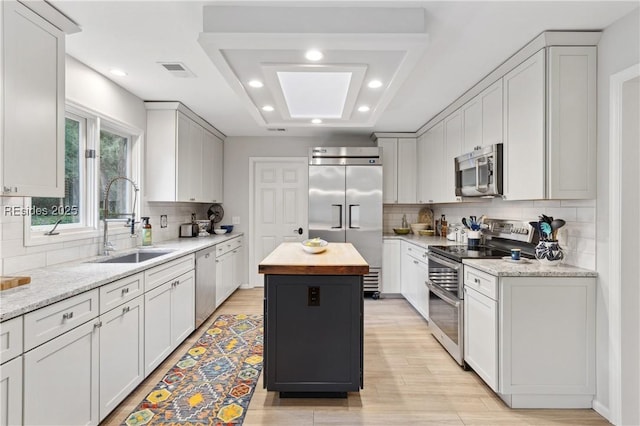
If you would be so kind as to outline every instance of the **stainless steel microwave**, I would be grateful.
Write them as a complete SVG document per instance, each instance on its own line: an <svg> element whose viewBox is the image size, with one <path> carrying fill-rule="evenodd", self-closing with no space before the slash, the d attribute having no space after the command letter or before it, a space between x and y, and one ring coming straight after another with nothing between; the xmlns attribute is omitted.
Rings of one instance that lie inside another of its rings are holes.
<svg viewBox="0 0 640 426"><path fill-rule="evenodd" d="M478 147L473 151L455 158L455 170L456 196L469 197L478 197L502 195L503 189L503 145L500 143L484 147Z"/></svg>

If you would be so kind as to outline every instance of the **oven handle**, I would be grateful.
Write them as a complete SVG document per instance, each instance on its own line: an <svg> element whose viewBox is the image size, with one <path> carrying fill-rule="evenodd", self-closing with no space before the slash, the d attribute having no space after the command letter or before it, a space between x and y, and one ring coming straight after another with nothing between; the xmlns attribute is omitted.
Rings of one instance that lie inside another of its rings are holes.
<svg viewBox="0 0 640 426"><path fill-rule="evenodd" d="M442 290L435 285L430 282L431 281L426 281L425 283L429 290L445 302L450 305L456 308L459 308L461 303L460 299L447 295L445 291Z"/></svg>
<svg viewBox="0 0 640 426"><path fill-rule="evenodd" d="M462 267L462 263L456 262L442 256L436 254L432 252L427 252L427 258L435 262L437 262L441 264L457 271L461 269Z"/></svg>

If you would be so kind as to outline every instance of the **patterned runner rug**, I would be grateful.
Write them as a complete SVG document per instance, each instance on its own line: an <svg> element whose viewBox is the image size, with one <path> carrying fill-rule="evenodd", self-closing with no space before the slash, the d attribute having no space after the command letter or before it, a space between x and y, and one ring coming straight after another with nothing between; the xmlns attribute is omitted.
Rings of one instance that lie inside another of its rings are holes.
<svg viewBox="0 0 640 426"><path fill-rule="evenodd" d="M166 373L164 377L128 417L125 422L126 426L143 425L176 425L180 424L207 425L241 425L261 371L263 358L263 315L241 315L220 315L211 326L176 364Z"/></svg>

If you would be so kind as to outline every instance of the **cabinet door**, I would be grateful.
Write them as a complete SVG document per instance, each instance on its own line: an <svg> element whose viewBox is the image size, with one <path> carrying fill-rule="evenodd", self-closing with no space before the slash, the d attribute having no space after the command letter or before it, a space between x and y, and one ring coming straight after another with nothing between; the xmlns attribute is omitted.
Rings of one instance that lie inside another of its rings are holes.
<svg viewBox="0 0 640 426"><path fill-rule="evenodd" d="M503 142L503 105L502 78L486 89L479 95L482 108L482 129L481 146L487 146Z"/></svg>
<svg viewBox="0 0 640 426"><path fill-rule="evenodd" d="M171 293L171 332L174 349L184 341L195 329L195 273L192 271L179 277L176 281Z"/></svg>
<svg viewBox="0 0 640 426"><path fill-rule="evenodd" d="M401 284L400 288L402 296L406 299L411 303L412 297L412 287L411 285L413 281L412 279L413 273L413 261L412 257L408 254L410 243L402 242L401 245L401 267L400 272Z"/></svg>
<svg viewBox="0 0 640 426"><path fill-rule="evenodd" d="M211 202L216 202L214 193L216 192L216 171L215 167L216 159L215 160L216 151L215 136L209 132L205 130L203 134L202 151L202 201Z"/></svg>
<svg viewBox="0 0 640 426"><path fill-rule="evenodd" d="M545 142L544 138L545 122L545 59L544 48L503 77L504 135L503 158L503 176L504 198L510 200L520 200L543 199L545 195L544 185L545 181Z"/></svg>
<svg viewBox="0 0 640 426"><path fill-rule="evenodd" d="M4 133L2 137L2 192L7 195L18 196L64 197L65 138L64 134L65 64L64 34L59 30L16 1L7 1L0 5L3 9L3 63Z"/></svg>
<svg viewBox="0 0 640 426"><path fill-rule="evenodd" d="M498 339L497 302L470 288L465 287L464 311L464 359L474 370L494 391L498 391Z"/></svg>
<svg viewBox="0 0 640 426"><path fill-rule="evenodd" d="M400 240L384 240L383 245L382 285L381 293L393 294L397 294L401 293L400 269L401 263Z"/></svg>
<svg viewBox="0 0 640 426"><path fill-rule="evenodd" d="M99 421L98 397L99 393L99 328L95 327L96 320L86 323L24 354L24 396L24 423L31 425L97 425Z"/></svg>
<svg viewBox="0 0 640 426"><path fill-rule="evenodd" d="M243 259L242 246L232 251L233 256L233 277L231 293L238 289L241 285L243 280L244 264Z"/></svg>
<svg viewBox="0 0 640 426"><path fill-rule="evenodd" d="M417 145L416 138L398 138L398 145L397 182L398 203L405 204L416 204L416 189L417 167Z"/></svg>
<svg viewBox="0 0 640 426"><path fill-rule="evenodd" d="M378 138L377 141L378 146L382 148L383 172L383 203L387 204L398 203L397 183L397 138Z"/></svg>
<svg viewBox="0 0 640 426"><path fill-rule="evenodd" d="M425 320L428 320L429 316L428 303L429 293L425 282L426 282L428 275L428 265L424 262L419 261L416 265L414 281L415 279L415 307Z"/></svg>
<svg viewBox="0 0 640 426"><path fill-rule="evenodd" d="M444 126L443 122L439 122L426 133L427 136L426 143L428 147L428 154L426 163L420 167L426 167L425 180L420 183L422 190L423 201L427 203L434 203L442 200L442 189L444 186L444 178L443 174L444 166L443 160L444 156Z"/></svg>
<svg viewBox="0 0 640 426"><path fill-rule="evenodd" d="M461 109L463 124L462 146L461 149L462 153L465 153L473 151L475 147L483 145L483 116L481 95L478 95L464 105Z"/></svg>
<svg viewBox="0 0 640 426"><path fill-rule="evenodd" d="M214 150L213 155L213 164L208 165L213 169L213 202L222 203L224 194L223 191L223 175L224 165L223 161L224 157L224 142L220 139L214 136L213 141Z"/></svg>
<svg viewBox="0 0 640 426"><path fill-rule="evenodd" d="M548 48L548 81L547 138L548 147L547 152L548 191L546 197L554 199L592 199L596 197L596 69L596 47L570 47L558 46Z"/></svg>
<svg viewBox="0 0 640 426"><path fill-rule="evenodd" d="M178 154L177 163L177 195L178 201L182 201L193 202L202 200L203 177L202 176L203 146L204 130L201 126L190 119L183 114L178 113L178 145L177 150Z"/></svg>
<svg viewBox="0 0 640 426"><path fill-rule="evenodd" d="M442 175L442 197L440 201L445 202L451 202L457 200L455 193L455 158L462 154L462 112L459 110L444 119L444 153Z"/></svg>
<svg viewBox="0 0 640 426"><path fill-rule="evenodd" d="M23 381L22 373L23 371L23 358L20 356L10 361L5 363L0 366L0 395L3 395L0 399L0 426L9 426L22 424Z"/></svg>
<svg viewBox="0 0 640 426"><path fill-rule="evenodd" d="M171 312L171 296L172 282L168 282L151 290L145 293L145 308L144 335L145 349L144 353L145 359L145 376L147 376L170 354L173 348L171 334L172 327Z"/></svg>
<svg viewBox="0 0 640 426"><path fill-rule="evenodd" d="M100 316L102 324L100 331L100 415L101 421L134 389L144 380L144 297L140 296Z"/></svg>

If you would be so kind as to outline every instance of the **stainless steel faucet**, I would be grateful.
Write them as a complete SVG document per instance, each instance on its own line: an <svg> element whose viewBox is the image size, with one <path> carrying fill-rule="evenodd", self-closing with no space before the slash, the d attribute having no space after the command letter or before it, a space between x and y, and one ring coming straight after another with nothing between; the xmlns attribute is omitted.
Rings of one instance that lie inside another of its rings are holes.
<svg viewBox="0 0 640 426"><path fill-rule="evenodd" d="M105 194L104 205L104 224L103 247L103 255L109 255L111 250L114 250L114 246L108 239L108 222L126 222L125 226L130 226L131 230L131 235L135 236L135 208L137 200L137 196L139 189L136 183L128 177L122 176L118 176L111 179L107 185ZM116 213L120 216L125 215L130 215L130 218L117 218L109 219L109 194L111 186L116 180L125 180L131 183L135 191L134 194L134 200L131 213Z"/></svg>

